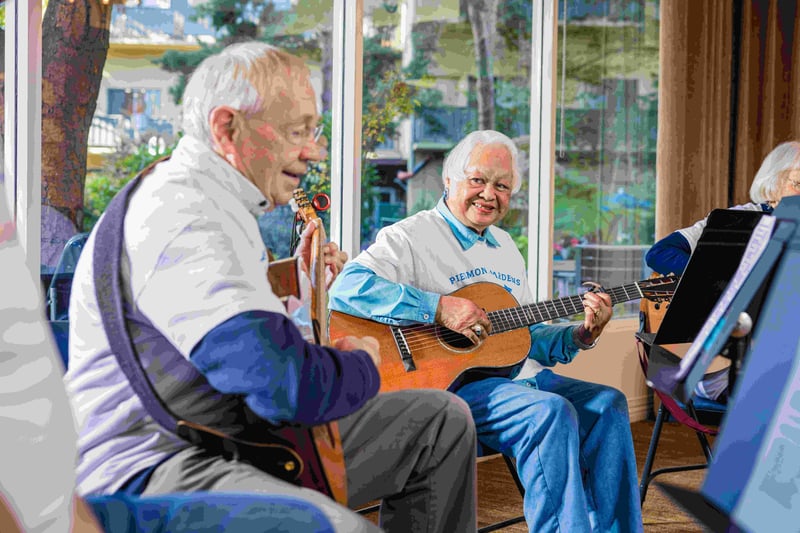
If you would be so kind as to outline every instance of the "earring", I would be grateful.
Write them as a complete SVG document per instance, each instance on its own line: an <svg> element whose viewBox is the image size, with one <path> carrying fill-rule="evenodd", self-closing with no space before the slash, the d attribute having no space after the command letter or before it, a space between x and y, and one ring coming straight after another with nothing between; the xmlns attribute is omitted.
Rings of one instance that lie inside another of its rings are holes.
<svg viewBox="0 0 800 533"><path fill-rule="evenodd" d="M448 192L447 189L444 189L443 191L443 195L442 195L444 200L447 200L448 196Z"/></svg>
<svg viewBox="0 0 800 533"><path fill-rule="evenodd" d="M230 153L227 153L225 157L229 164L233 165L234 163L234 154Z"/></svg>

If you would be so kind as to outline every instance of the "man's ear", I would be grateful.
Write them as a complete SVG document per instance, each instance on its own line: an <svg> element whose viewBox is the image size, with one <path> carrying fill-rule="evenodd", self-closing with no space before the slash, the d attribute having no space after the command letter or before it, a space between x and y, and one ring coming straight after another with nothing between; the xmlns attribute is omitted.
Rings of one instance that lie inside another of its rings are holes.
<svg viewBox="0 0 800 533"><path fill-rule="evenodd" d="M209 118L209 124L213 140L216 146L225 154L229 153L231 145L236 139L238 133L236 126L237 111L230 107L225 105L214 108L211 112Z"/></svg>

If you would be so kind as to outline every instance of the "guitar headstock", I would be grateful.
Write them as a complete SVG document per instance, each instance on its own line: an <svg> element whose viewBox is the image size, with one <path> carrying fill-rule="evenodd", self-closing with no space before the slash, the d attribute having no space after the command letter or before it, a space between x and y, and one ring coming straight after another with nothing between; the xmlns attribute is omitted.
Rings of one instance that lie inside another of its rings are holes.
<svg viewBox="0 0 800 533"><path fill-rule="evenodd" d="M662 302L671 300L680 278L675 275L669 275L642 280L636 283L641 293L643 298L657 302Z"/></svg>
<svg viewBox="0 0 800 533"><path fill-rule="evenodd" d="M296 208L296 210L306 225L312 220L317 219L318 215L313 205L302 188L296 188L293 192L293 198Z"/></svg>

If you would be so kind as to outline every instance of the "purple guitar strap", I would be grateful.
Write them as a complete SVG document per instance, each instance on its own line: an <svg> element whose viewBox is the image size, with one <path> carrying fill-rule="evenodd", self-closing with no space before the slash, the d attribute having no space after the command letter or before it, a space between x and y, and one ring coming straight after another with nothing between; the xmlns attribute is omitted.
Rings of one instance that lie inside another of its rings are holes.
<svg viewBox="0 0 800 533"><path fill-rule="evenodd" d="M145 170L130 182L116 195L107 208L96 232L93 259L95 291L104 329L112 350L123 372L145 408L152 418L165 429L174 434L179 434L178 421L157 395L135 350L127 325L123 309L123 297L120 277L123 246L123 223L130 197L147 170Z"/></svg>

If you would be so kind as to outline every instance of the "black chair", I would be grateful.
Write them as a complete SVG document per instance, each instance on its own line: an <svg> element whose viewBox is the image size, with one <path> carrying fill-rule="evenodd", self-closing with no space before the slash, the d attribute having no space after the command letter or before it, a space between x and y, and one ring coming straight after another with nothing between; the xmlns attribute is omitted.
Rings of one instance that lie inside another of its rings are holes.
<svg viewBox="0 0 800 533"><path fill-rule="evenodd" d="M50 280L46 296L46 306L49 321L66 320L72 281L76 265L90 233L79 233L70 238L65 244L56 267Z"/></svg>

